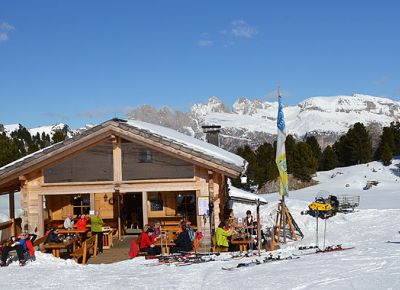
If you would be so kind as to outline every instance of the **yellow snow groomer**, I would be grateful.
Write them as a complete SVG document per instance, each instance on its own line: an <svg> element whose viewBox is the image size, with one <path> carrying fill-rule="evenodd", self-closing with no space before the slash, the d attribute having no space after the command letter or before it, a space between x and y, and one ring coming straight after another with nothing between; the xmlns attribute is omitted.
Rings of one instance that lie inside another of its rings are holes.
<svg viewBox="0 0 400 290"><path fill-rule="evenodd" d="M337 211L338 211L339 203L336 196L334 196L330 195L328 198L324 198L320 197L316 198L314 202L313 202L309 205L309 209L306 211L302 212L302 214L308 214L314 217L318 217L322 219L326 219L336 215Z"/></svg>

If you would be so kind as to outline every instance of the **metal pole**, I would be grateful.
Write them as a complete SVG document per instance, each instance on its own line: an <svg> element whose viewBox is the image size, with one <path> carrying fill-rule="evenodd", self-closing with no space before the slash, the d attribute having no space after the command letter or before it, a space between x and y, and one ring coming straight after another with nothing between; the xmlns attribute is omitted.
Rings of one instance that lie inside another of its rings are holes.
<svg viewBox="0 0 400 290"><path fill-rule="evenodd" d="M325 247L326 233L326 225L327 219L325 219L325 223L324 234L324 239L323 248L325 251Z"/></svg>
<svg viewBox="0 0 400 290"><path fill-rule="evenodd" d="M316 245L318 248L318 213L317 211L316 220Z"/></svg>
<svg viewBox="0 0 400 290"><path fill-rule="evenodd" d="M262 255L261 254L261 228L260 213L259 209L260 205L260 201L261 200L257 199L257 238L258 252L258 256Z"/></svg>

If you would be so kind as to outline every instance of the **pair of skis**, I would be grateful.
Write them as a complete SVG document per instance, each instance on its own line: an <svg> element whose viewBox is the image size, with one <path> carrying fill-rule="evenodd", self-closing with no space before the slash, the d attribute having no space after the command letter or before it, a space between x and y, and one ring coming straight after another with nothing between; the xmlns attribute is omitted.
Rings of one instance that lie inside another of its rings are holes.
<svg viewBox="0 0 400 290"><path fill-rule="evenodd" d="M267 257L263 260L261 260L261 261L257 259L246 262L244 262L240 263L235 266L229 267L222 267L222 270L230 271L234 271L239 269L242 268L250 267L268 263L275 262L285 261L299 259L300 257L289 256L287 257L281 258L280 256L276 257L270 257L272 256L268 257Z"/></svg>
<svg viewBox="0 0 400 290"><path fill-rule="evenodd" d="M198 254L186 254L178 255L174 254L176 255L158 256L149 256L145 259L158 259L158 263L144 264L144 265L148 266L169 265L183 266L184 265L196 264L205 262L214 261L215 257L210 255Z"/></svg>
<svg viewBox="0 0 400 290"><path fill-rule="evenodd" d="M328 246L323 249L321 249L317 246L311 246L299 247L299 250L313 250L312 252L308 252L299 254L295 254L295 256L310 255L312 254L325 253L335 252L349 250L356 248L354 247L342 247L342 245L335 245L333 246Z"/></svg>

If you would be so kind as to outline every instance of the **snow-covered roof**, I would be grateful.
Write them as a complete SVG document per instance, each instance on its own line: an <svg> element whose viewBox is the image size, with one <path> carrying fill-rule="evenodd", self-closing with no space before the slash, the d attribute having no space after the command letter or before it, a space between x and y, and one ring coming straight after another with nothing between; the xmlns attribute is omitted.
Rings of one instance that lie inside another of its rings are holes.
<svg viewBox="0 0 400 290"><path fill-rule="evenodd" d="M256 202L258 198L259 199L261 204L265 204L267 203L266 199L262 197L259 195L240 189L233 186L229 184L229 195L232 200L237 200L245 202Z"/></svg>
<svg viewBox="0 0 400 290"><path fill-rule="evenodd" d="M185 147L190 148L195 151L201 152L205 154L224 161L235 165L238 167L242 167L246 165L247 161L241 157L235 154L229 152L212 144L206 142L184 134L172 129L136 120L129 120L125 123L140 130L145 130L153 134L158 135L163 138L172 139L176 144L178 143Z"/></svg>

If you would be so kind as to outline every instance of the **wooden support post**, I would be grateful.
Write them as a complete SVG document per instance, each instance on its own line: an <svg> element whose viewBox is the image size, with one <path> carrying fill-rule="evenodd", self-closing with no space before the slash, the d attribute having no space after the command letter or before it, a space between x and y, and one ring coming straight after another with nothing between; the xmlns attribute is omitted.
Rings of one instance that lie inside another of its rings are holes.
<svg viewBox="0 0 400 290"><path fill-rule="evenodd" d="M293 222L293 221L288 208L281 203L283 202L279 202L278 204L273 236L273 237L277 236L277 242L281 243L281 230L283 234L284 235L285 235L285 231L282 227L285 227L285 221L289 226L291 235L297 242L298 238ZM284 240L283 243L287 243L286 242L285 236L283 236Z"/></svg>
<svg viewBox="0 0 400 290"><path fill-rule="evenodd" d="M12 236L15 236L16 234L15 214L15 207L14 192L12 191L10 192L9 193L9 209L10 219L12 222L11 230Z"/></svg>
<svg viewBox="0 0 400 290"><path fill-rule="evenodd" d="M280 243L280 237L281 221L281 216L280 218L281 212L281 205L282 204L278 203L277 210L277 212L275 224L275 229L277 237L277 242Z"/></svg>
<svg viewBox="0 0 400 290"><path fill-rule="evenodd" d="M143 219L143 225L148 224L148 220L147 203L147 198L148 200L147 192L142 192L142 203Z"/></svg>
<svg viewBox="0 0 400 290"><path fill-rule="evenodd" d="M91 211L95 211L95 193L91 192L90 195L90 209Z"/></svg>
<svg viewBox="0 0 400 290"><path fill-rule="evenodd" d="M116 196L117 194L117 198L118 206L117 204L118 220L118 239L121 240L122 240L122 231L121 216L121 212L120 208L121 204L120 199L120 195L119 191L115 191Z"/></svg>
<svg viewBox="0 0 400 290"><path fill-rule="evenodd" d="M293 225L292 220L291 218L288 210L286 206L285 208L286 220L289 226L294 240L296 241L298 240L296 232Z"/></svg>
<svg viewBox="0 0 400 290"><path fill-rule="evenodd" d="M40 194L38 196L38 223L37 225L38 229L38 233L36 233L40 236L43 236L44 234L44 225L43 202L43 196L44 195Z"/></svg>
<svg viewBox="0 0 400 290"><path fill-rule="evenodd" d="M122 156L121 143L121 139L120 137L112 136L113 152L113 174L114 182L119 183L122 181Z"/></svg>
<svg viewBox="0 0 400 290"><path fill-rule="evenodd" d="M270 251L274 251L275 249L275 230L276 232L275 226L273 226L271 236Z"/></svg>

